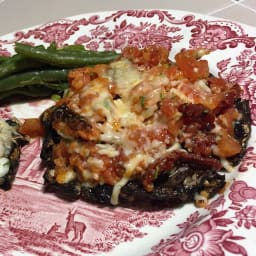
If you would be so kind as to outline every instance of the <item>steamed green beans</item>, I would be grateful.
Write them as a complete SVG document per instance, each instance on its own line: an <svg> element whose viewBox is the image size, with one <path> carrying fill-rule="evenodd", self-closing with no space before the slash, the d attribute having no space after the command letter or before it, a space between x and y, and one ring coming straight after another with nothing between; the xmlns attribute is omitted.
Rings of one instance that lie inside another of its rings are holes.
<svg viewBox="0 0 256 256"><path fill-rule="evenodd" d="M0 56L0 64L6 61L12 57L6 56Z"/></svg>
<svg viewBox="0 0 256 256"><path fill-rule="evenodd" d="M101 52L86 50L81 47L65 47L59 49L51 46L47 48L16 43L15 46L15 51L20 54L26 57L39 62L45 63L52 66L59 67L68 68L72 68L79 67L87 65L93 65L103 63L107 63L118 58L119 54L113 51L101 51Z"/></svg>
<svg viewBox="0 0 256 256"><path fill-rule="evenodd" d="M60 85L62 89L59 89L59 86L55 88L55 89L40 85L35 85L24 87L14 89L16 90L11 90L3 92L0 93L0 100L2 100L11 96L15 96L19 95L31 97L36 98L46 97L50 97L55 94L62 94L64 90L64 88L66 89L68 88L68 84L66 83L62 83L64 84L60 84Z"/></svg>
<svg viewBox="0 0 256 256"><path fill-rule="evenodd" d="M59 70L51 70L33 71L22 73L16 74L0 80L0 93L23 87L34 85L44 85L49 87L56 86L63 83L65 81L67 81L67 77L68 71L67 69L63 69Z"/></svg>
<svg viewBox="0 0 256 256"><path fill-rule="evenodd" d="M0 64L0 78L2 78L25 70L32 69L37 69L42 67L46 65L37 61L32 60L27 58L22 55L18 54L17 54L10 57L8 58Z"/></svg>

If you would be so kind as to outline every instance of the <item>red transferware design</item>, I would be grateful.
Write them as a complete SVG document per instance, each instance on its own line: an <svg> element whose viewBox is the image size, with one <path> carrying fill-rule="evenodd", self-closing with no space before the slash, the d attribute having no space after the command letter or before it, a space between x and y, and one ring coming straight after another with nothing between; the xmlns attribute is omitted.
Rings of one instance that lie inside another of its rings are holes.
<svg viewBox="0 0 256 256"><path fill-rule="evenodd" d="M233 83L238 83L243 89L245 98L249 100L252 114L252 134L246 154L239 167L231 173L226 173L230 185L223 194L212 199L206 209L198 209L191 203L181 208L156 211L139 211L123 208L99 207L82 201L68 202L43 191L43 177L44 171L40 159L41 139L34 139L23 148L16 179L11 191L0 191L0 255L7 255L135 255L159 256L166 255L192 256L239 255L253 255L255 251L256 221L256 151L255 147L256 103L256 33L254 28L233 22L202 15L170 10L131 10L85 14L72 17L9 34L0 38L0 54L9 56L14 53L13 48L15 41L36 45L40 44L47 45L54 41L60 46L77 43L93 50L119 50L128 45L143 47L152 44L160 44L170 49L170 59L182 48L208 48L212 53L207 57L212 74L220 76ZM0 118L7 119L14 116L21 119L39 115L45 109L53 103L49 100L0 105Z"/></svg>

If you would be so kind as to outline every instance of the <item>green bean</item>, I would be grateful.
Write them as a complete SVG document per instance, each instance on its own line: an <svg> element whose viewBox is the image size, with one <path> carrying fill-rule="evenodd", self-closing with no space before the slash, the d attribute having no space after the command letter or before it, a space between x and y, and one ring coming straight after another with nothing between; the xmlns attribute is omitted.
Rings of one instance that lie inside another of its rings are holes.
<svg viewBox="0 0 256 256"><path fill-rule="evenodd" d="M17 54L10 57L5 61L3 61L0 65L0 78L2 78L25 70L39 68L40 68L46 65L44 64L27 58L22 55L18 54Z"/></svg>
<svg viewBox="0 0 256 256"><path fill-rule="evenodd" d="M64 91L60 90L57 90L40 85L32 85L34 86L29 86L21 88L18 88L16 89L3 92L0 95L0 100L2 100L8 98L12 96L26 96L38 98L43 97L47 97L58 94L60 95L63 94Z"/></svg>
<svg viewBox="0 0 256 256"><path fill-rule="evenodd" d="M51 70L33 71L15 74L11 76L4 78L0 80L0 93L12 90L23 87L34 85L42 85L50 87L55 86L57 89L58 85L63 84L63 82L67 82L67 75L69 70L65 69L60 69L62 70Z"/></svg>
<svg viewBox="0 0 256 256"><path fill-rule="evenodd" d="M58 50L65 51L76 51L87 52L88 50L87 51L83 45L74 44L76 45L66 45L61 48L58 48L56 42L52 42L47 48L48 51L54 51ZM42 45L40 46L36 46L39 47L43 47L45 49Z"/></svg>
<svg viewBox="0 0 256 256"><path fill-rule="evenodd" d="M56 90L63 91L64 91L69 88L69 86L68 82L62 81L64 82L54 83L48 83L44 84L45 87Z"/></svg>
<svg viewBox="0 0 256 256"><path fill-rule="evenodd" d="M54 42L52 42L46 49L43 45L35 46L32 47L43 50L44 49L50 52L54 52L54 51L70 53L77 53L87 55L96 54L94 53L105 55L103 56L112 55L118 55L119 57L119 54L114 51L94 51L86 49L85 48L83 45L76 44L72 45L66 45L61 48L58 48L56 43ZM17 44L19 44L18 42ZM24 45L23 43L22 45Z"/></svg>
<svg viewBox="0 0 256 256"><path fill-rule="evenodd" d="M51 46L47 48L27 45L19 43L15 43L15 51L20 54L28 58L53 66L67 68L72 68L103 63L107 63L118 58L119 54L113 51L102 51L100 52L87 50L82 48L81 46L67 46L59 49L51 45Z"/></svg>
<svg viewBox="0 0 256 256"><path fill-rule="evenodd" d="M6 56L0 56L0 64L6 61L12 57Z"/></svg>

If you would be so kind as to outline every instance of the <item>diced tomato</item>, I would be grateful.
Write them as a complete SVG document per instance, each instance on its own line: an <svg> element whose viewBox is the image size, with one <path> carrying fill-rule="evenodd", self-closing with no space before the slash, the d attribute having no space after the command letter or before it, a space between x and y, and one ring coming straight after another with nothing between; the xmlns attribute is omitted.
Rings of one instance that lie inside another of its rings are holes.
<svg viewBox="0 0 256 256"><path fill-rule="evenodd" d="M120 178L120 176L122 176L124 170L123 169L120 165L119 162L120 162L120 158L119 156L112 158L105 155L97 155L97 158L103 162L103 167L100 171L100 175L101 177L107 185L108 184L112 185L115 184ZM95 170L96 172L96 169Z"/></svg>
<svg viewBox="0 0 256 256"><path fill-rule="evenodd" d="M78 91L85 86L92 80L96 79L96 78L101 76L106 70L106 67L108 67L104 64L99 64L92 67L88 67L78 68L73 70L69 72L68 77L71 90Z"/></svg>
<svg viewBox="0 0 256 256"><path fill-rule="evenodd" d="M155 45L153 45L143 49L139 49L136 47L130 46L123 49L122 54L125 57L131 60L131 61L139 66L143 66L146 68L150 68L157 65L162 64L169 63L168 57L169 55L169 51L168 49L163 47L159 47Z"/></svg>
<svg viewBox="0 0 256 256"><path fill-rule="evenodd" d="M147 134L151 141L156 140L161 141L168 145L172 144L174 142L173 138L171 134L167 128L156 128L156 129L148 131Z"/></svg>
<svg viewBox="0 0 256 256"><path fill-rule="evenodd" d="M177 114L178 110L177 107L179 104L179 100L177 99L166 98L162 100L160 107L161 112L168 118L174 118L175 114Z"/></svg>
<svg viewBox="0 0 256 256"><path fill-rule="evenodd" d="M147 133L145 129L140 129L140 127L136 125L133 125L129 127L128 134L129 139L135 142L138 146L142 146L146 144L147 138Z"/></svg>
<svg viewBox="0 0 256 256"><path fill-rule="evenodd" d="M170 81L175 80L183 79L184 78L184 74L176 67L178 66L172 65L158 65L160 66L155 66L150 69L147 74L149 74L149 80L151 80L153 76L154 77L162 75L166 76Z"/></svg>
<svg viewBox="0 0 256 256"><path fill-rule="evenodd" d="M215 77L210 77L206 80L208 80L208 84L211 89L213 93L220 93L228 89L229 87L229 85L224 79Z"/></svg>
<svg viewBox="0 0 256 256"><path fill-rule="evenodd" d="M171 80L178 80L184 78L184 76L182 72L178 69L177 68L176 66L172 65L173 66L169 66L169 68L167 70L167 77Z"/></svg>
<svg viewBox="0 0 256 256"><path fill-rule="evenodd" d="M221 133L220 139L217 142L217 149L213 152L220 157L224 157L224 158L233 156L237 154L241 151L241 146L239 142L229 134L228 133L228 132L223 129Z"/></svg>
<svg viewBox="0 0 256 256"><path fill-rule="evenodd" d="M189 80L193 82L197 80L207 78L209 75L209 69L207 60L200 60L196 59L193 52L189 51L181 51L180 53L176 54L175 59L178 67L184 74Z"/></svg>
<svg viewBox="0 0 256 256"><path fill-rule="evenodd" d="M25 119L24 123L21 126L19 130L19 132L23 134L33 138L34 137L39 137L44 135L44 129L41 122L39 118L28 118L30 119Z"/></svg>
<svg viewBox="0 0 256 256"><path fill-rule="evenodd" d="M234 131L234 126L233 128L234 121L238 120L240 115L238 111L233 107L231 107L223 114L219 116L217 121L219 125L220 125L227 130L230 135L233 135Z"/></svg>
<svg viewBox="0 0 256 256"><path fill-rule="evenodd" d="M205 90L201 87L197 87L192 83L188 83L190 82L182 84L178 89L192 101L192 103L197 104L199 103L203 105L211 110L215 109L219 104L222 100L223 98L222 94L214 94L210 92L207 90Z"/></svg>

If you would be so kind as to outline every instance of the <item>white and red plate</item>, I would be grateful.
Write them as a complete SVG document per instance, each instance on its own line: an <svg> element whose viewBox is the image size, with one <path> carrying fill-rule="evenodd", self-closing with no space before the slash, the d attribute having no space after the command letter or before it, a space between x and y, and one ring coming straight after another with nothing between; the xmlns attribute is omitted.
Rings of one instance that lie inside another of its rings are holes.
<svg viewBox="0 0 256 256"><path fill-rule="evenodd" d="M47 45L54 40L60 46L67 44L82 44L92 50L112 49L120 50L127 45L135 45L141 47L154 43L169 47L171 57L182 48L207 47L213 51L208 57L211 72L232 82L240 84L244 89L244 97L250 100L253 126L247 152L239 168L227 177L231 182L225 193L212 199L206 209L197 209L192 203L177 209L168 209L152 212L118 208L100 207L84 202L65 202L51 194L42 193L44 169L40 165L40 154L41 140L35 139L23 148L20 164L15 182L11 190L7 192L0 191L0 255L120 255L124 256L180 255L206 256L231 255L255 255L256 229L256 128L256 28L233 22L202 15L172 10L131 10L84 14L52 22L6 35L0 38L0 55L13 55L13 43L18 42ZM0 106L0 118L15 116L21 119L36 116L53 103L49 100L45 100Z"/></svg>

